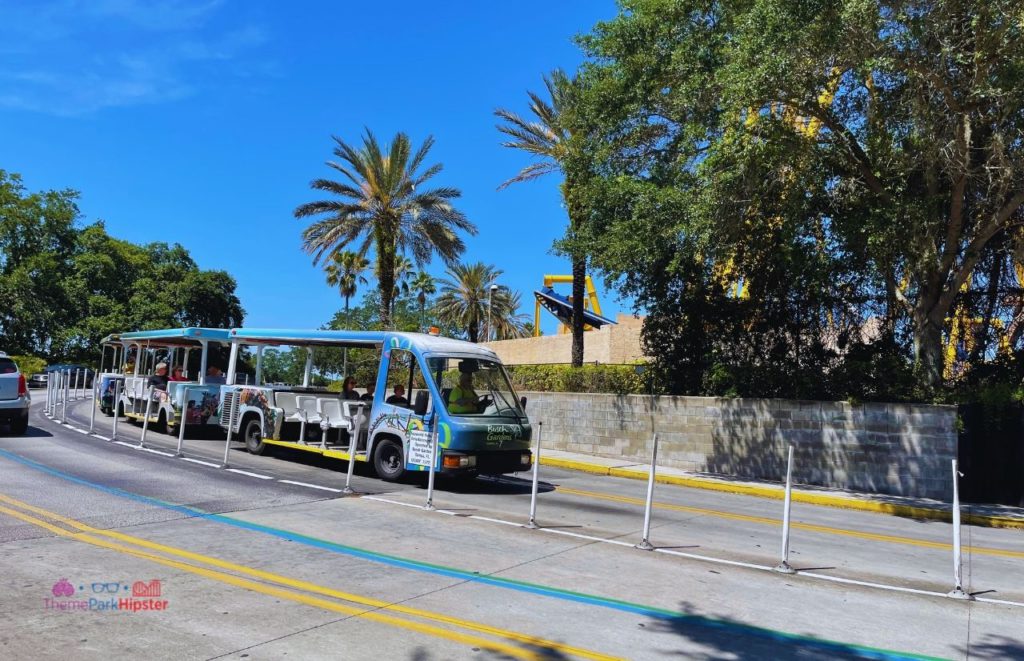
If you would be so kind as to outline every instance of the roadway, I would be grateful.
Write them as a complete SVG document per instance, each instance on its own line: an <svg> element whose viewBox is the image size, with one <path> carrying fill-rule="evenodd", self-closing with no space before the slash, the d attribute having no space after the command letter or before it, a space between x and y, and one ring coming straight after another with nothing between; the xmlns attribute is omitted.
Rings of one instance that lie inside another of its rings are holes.
<svg viewBox="0 0 1024 661"><path fill-rule="evenodd" d="M361 466L353 484L361 498L342 497L345 464L295 451L255 458L236 448L229 457L234 472L169 457L177 439L149 432L146 452L76 432L42 418L36 405L29 437L0 437L0 534L10 586L0 603L0 611L19 625L13 634L0 631L0 654L6 658L61 656L64 648L88 658L106 655L112 645L161 658L276 658L286 652L308 658L584 657L653 658L669 654L711 658L898 658L900 652L954 658L1010 658L1023 656L1024 536L1021 531L965 527L965 587L991 601L963 602L939 596L953 587L949 524L796 504L790 564L803 571L794 577L769 571L778 562L780 502L658 484L651 540L658 552L634 550L642 524L643 482L542 467L537 531L522 527L529 509L529 481L515 477L461 483L438 480L437 512L425 512L422 479L392 486L367 475ZM55 581L67 577L91 596L91 581L163 578L169 608L161 613L53 612L42 605ZM223 453L224 440L186 440L188 457L217 465ZM71 409L69 422L88 427L88 401ZM138 440L139 428L122 422L118 438L129 445ZM109 436L109 418L97 416L97 433ZM76 627L61 627L62 618L74 618Z"/></svg>

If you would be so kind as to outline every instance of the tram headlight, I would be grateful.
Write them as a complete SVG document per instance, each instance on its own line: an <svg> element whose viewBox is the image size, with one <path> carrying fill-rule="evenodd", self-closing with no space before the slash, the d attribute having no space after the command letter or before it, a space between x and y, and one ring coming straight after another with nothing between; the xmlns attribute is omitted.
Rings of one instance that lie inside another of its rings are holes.
<svg viewBox="0 0 1024 661"><path fill-rule="evenodd" d="M476 456L457 454L446 454L443 459L443 467L446 468L456 469L461 468L471 468L476 466Z"/></svg>

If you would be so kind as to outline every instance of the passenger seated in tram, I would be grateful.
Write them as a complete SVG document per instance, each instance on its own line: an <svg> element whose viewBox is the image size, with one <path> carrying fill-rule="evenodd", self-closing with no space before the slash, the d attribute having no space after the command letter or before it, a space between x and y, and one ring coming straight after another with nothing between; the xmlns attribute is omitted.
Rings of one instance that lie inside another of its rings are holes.
<svg viewBox="0 0 1024 661"><path fill-rule="evenodd" d="M168 382L169 380L167 376L167 365L161 362L156 365L154 375L149 378L147 383L152 389L157 390L166 391Z"/></svg>
<svg viewBox="0 0 1024 661"><path fill-rule="evenodd" d="M355 388L355 381L354 377L350 376L344 379L342 388L341 397L344 400L349 400L356 401L360 400L360 395Z"/></svg>
<svg viewBox="0 0 1024 661"><path fill-rule="evenodd" d="M388 397L385 401L388 404L406 407L409 407L409 401L405 396L405 390L403 386L399 384L394 386L394 390L392 395Z"/></svg>
<svg viewBox="0 0 1024 661"><path fill-rule="evenodd" d="M184 376L182 368L179 365L173 368L171 377L170 377L169 381L174 382L180 382L187 381L187 378Z"/></svg>
<svg viewBox="0 0 1024 661"><path fill-rule="evenodd" d="M211 384L226 384L226 379L219 367L214 366L210 366L207 371L206 379L206 383Z"/></svg>

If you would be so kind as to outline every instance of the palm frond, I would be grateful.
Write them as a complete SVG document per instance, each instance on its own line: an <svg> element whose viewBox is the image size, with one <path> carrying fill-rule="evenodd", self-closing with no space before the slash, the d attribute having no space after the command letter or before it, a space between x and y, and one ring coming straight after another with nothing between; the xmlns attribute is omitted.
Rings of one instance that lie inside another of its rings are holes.
<svg viewBox="0 0 1024 661"><path fill-rule="evenodd" d="M310 187L314 189L332 193L344 197L350 197L356 199L363 199L363 191L355 187L328 179L316 179L310 182Z"/></svg>
<svg viewBox="0 0 1024 661"><path fill-rule="evenodd" d="M532 180L553 172L560 171L559 166L555 163L548 161L544 161L531 164L523 168L518 174L499 185L498 190L503 189L514 183L518 183Z"/></svg>

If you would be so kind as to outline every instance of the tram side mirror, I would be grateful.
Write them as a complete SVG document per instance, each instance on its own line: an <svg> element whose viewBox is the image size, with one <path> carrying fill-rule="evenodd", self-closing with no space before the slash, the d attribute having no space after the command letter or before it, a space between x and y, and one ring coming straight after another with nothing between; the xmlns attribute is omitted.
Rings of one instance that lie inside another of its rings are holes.
<svg viewBox="0 0 1024 661"><path fill-rule="evenodd" d="M527 405L527 399L525 396L521 396L519 402L521 406L522 409L525 410Z"/></svg>
<svg viewBox="0 0 1024 661"><path fill-rule="evenodd" d="M429 393L423 389L417 392L414 404L414 413L418 416L422 416L426 414L429 406Z"/></svg>

